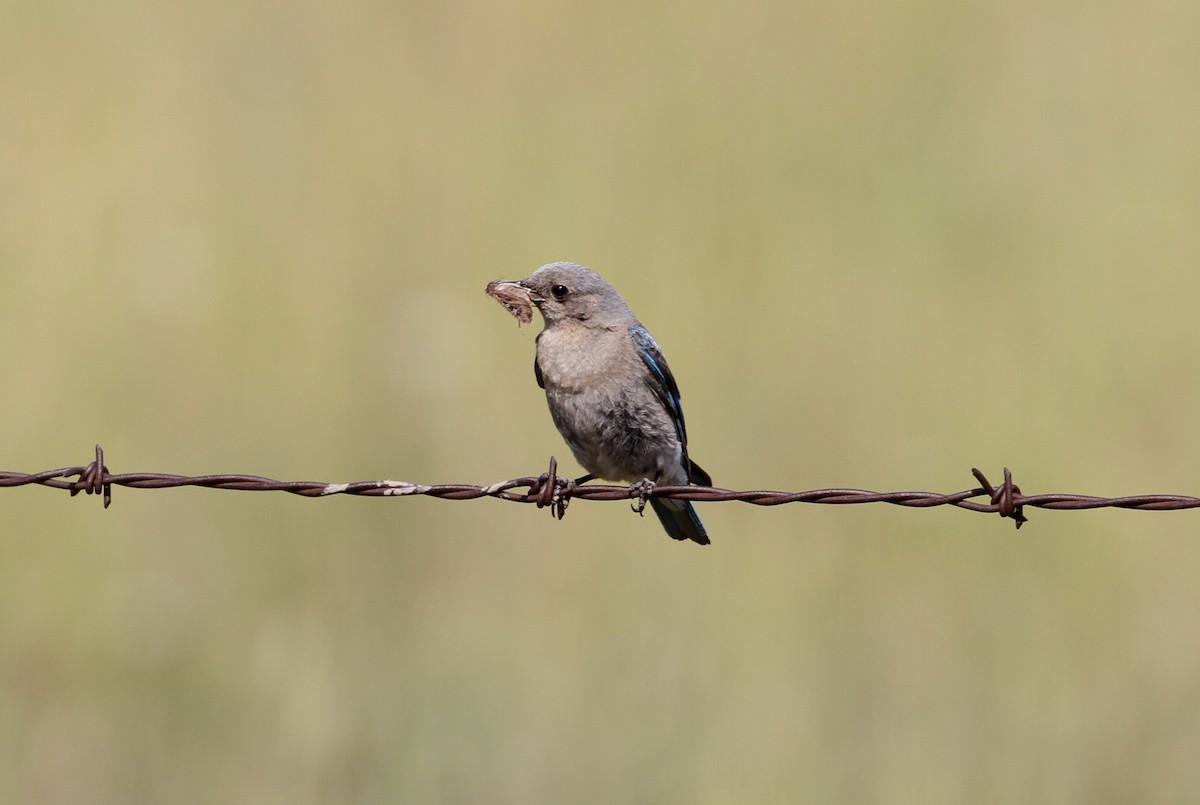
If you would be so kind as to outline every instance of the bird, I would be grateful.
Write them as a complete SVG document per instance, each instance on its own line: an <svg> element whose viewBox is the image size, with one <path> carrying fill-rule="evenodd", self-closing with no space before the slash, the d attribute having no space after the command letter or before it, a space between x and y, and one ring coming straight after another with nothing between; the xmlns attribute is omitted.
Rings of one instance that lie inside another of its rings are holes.
<svg viewBox="0 0 1200 805"><path fill-rule="evenodd" d="M537 384L544 390L552 419L578 462L588 472L575 483L599 479L672 485L712 485L711 476L690 458L679 388L658 344L613 286L593 270L575 262L555 262L542 266L524 280L491 282L486 290L523 322L531 321L530 304L540 312L545 326L537 337L534 371ZM690 501L650 498L650 505L670 538L708 545L711 540Z"/></svg>

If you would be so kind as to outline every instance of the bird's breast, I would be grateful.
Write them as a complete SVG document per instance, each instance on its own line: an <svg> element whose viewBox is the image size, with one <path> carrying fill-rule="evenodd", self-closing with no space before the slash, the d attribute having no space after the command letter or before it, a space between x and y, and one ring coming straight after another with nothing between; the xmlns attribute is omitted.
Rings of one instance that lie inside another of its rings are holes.
<svg viewBox="0 0 1200 805"><path fill-rule="evenodd" d="M553 328L542 331L538 339L536 359L547 389L553 388L563 393L580 393L596 389L624 371L628 357L622 349L621 334L609 331L578 328L565 329ZM623 341L629 341L626 333Z"/></svg>

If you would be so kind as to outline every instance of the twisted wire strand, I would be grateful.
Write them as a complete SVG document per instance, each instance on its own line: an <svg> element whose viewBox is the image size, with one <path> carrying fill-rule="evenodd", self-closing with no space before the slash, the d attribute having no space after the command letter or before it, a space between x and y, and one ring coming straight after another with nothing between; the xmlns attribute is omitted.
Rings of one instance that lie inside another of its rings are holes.
<svg viewBox="0 0 1200 805"><path fill-rule="evenodd" d="M555 517L562 518L571 500L634 500L639 513L651 497L707 502L737 501L762 506L802 503L837 505L879 503L922 508L948 505L971 511L996 514L1013 520L1018 529L1026 521L1025 508L1068 510L1115 508L1155 511L1200 508L1199 497L1165 494L1106 497L1063 493L1024 495L1012 479L1012 472L1005 467L1003 483L994 487L979 469L971 469L980 486L948 494L919 491L880 492L851 488L814 489L805 491L733 490L716 487L639 484L627 486L578 483L558 476L556 459L551 458L548 471L539 475L516 478L484 486L465 484L423 484L390 480L374 480L345 483L314 481L284 481L248 474L184 475L146 472L114 474L107 469L102 448L97 444L93 462L34 473L0 472L0 488L36 485L68 490L72 497L81 492L103 496L105 509L111 504L113 486L146 489L159 489L189 486L248 491L280 491L307 497L346 495L397 497L421 495L448 500L469 500L487 497L548 507Z"/></svg>

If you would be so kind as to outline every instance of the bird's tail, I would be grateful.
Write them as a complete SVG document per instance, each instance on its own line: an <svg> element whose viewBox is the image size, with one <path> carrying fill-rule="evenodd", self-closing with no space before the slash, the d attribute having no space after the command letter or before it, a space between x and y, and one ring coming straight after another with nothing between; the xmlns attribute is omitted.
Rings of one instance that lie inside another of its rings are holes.
<svg viewBox="0 0 1200 805"><path fill-rule="evenodd" d="M686 501L652 498L649 502L669 536L677 540L691 540L702 545L710 544L709 538L691 502Z"/></svg>

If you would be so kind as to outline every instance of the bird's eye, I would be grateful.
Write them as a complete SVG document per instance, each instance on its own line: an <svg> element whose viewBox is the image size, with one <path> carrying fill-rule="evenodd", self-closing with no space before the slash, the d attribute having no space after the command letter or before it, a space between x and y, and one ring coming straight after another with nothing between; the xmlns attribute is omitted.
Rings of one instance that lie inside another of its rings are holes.
<svg viewBox="0 0 1200 805"><path fill-rule="evenodd" d="M552 286L551 293L555 299L561 300L567 296L568 290L566 286L560 284Z"/></svg>

